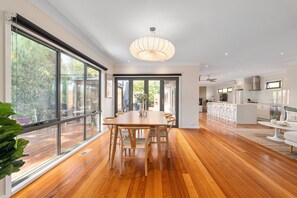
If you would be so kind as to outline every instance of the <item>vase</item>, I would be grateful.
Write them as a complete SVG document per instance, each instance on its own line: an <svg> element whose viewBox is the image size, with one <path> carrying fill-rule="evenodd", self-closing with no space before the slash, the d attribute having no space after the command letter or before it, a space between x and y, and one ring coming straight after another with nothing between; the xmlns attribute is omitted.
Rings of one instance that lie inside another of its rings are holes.
<svg viewBox="0 0 297 198"><path fill-rule="evenodd" d="M144 103L139 103L139 116L142 117L143 117L145 112L144 107Z"/></svg>
<svg viewBox="0 0 297 198"><path fill-rule="evenodd" d="M271 119L271 123L274 124L278 123L277 122L277 120L275 119Z"/></svg>

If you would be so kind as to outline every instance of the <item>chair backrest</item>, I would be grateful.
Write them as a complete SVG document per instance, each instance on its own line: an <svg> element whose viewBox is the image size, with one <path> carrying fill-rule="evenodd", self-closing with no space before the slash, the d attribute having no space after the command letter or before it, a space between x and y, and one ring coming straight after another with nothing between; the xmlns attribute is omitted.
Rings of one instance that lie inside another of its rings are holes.
<svg viewBox="0 0 297 198"><path fill-rule="evenodd" d="M173 116L173 113L164 113L164 115L166 118L167 119Z"/></svg>
<svg viewBox="0 0 297 198"><path fill-rule="evenodd" d="M123 112L117 112L116 115L117 117L125 113Z"/></svg>
<svg viewBox="0 0 297 198"><path fill-rule="evenodd" d="M124 136L122 132L124 131L128 131L128 135L131 142L131 145L135 145L135 141L137 141L137 138L135 138L135 134L133 134L137 131L135 130L148 130L148 132L145 137L146 143L147 144L149 143L150 139L150 127L142 127L126 126L122 126L118 127L118 128L120 132L120 136L121 140L125 137Z"/></svg>
<svg viewBox="0 0 297 198"><path fill-rule="evenodd" d="M167 127L167 133L169 133L174 124L176 120L176 118L174 117L172 117L168 119L167 122L169 125Z"/></svg>

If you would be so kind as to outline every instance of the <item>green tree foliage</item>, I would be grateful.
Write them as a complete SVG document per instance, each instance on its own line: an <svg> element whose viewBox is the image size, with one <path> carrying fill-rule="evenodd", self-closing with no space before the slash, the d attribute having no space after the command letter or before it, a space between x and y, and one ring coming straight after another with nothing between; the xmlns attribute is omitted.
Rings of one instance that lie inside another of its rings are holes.
<svg viewBox="0 0 297 198"><path fill-rule="evenodd" d="M15 108L18 118L22 117L26 117L30 119L29 122L33 122L51 119L55 118L56 92L56 79L57 69L56 65L57 61L57 52L48 47L30 39L20 34L13 32L12 37L12 103L15 104Z"/></svg>
<svg viewBox="0 0 297 198"><path fill-rule="evenodd" d="M148 99L149 107L153 107L154 105L154 98L155 94L156 94L160 95L160 81L158 80L152 80L154 81L149 81L149 90Z"/></svg>
<svg viewBox="0 0 297 198"><path fill-rule="evenodd" d="M140 80L134 80L133 83L133 92L134 96L135 94L144 93L144 81Z"/></svg>
<svg viewBox="0 0 297 198"><path fill-rule="evenodd" d="M84 94L84 63L68 55L62 53L61 56L61 99L62 109L67 110L77 109L78 108L83 107L84 101L83 92ZM76 94L75 98L72 97Z"/></svg>
<svg viewBox="0 0 297 198"><path fill-rule="evenodd" d="M24 161L19 159L23 156L24 149L29 142L29 141L21 138L17 139L16 136L22 132L23 127L14 120L13 120L8 117L15 114L12 109L12 105L8 103L4 103L0 102L0 180L14 172L18 172L23 165L24 165Z"/></svg>
<svg viewBox="0 0 297 198"><path fill-rule="evenodd" d="M149 90L148 97L148 103L149 107L153 107L154 105L154 98L155 94L159 94L160 96L160 80L151 80L149 81L149 85L148 92ZM142 80L134 80L133 83L133 94L134 100L132 101L139 102L135 96L140 94L144 93L144 81Z"/></svg>

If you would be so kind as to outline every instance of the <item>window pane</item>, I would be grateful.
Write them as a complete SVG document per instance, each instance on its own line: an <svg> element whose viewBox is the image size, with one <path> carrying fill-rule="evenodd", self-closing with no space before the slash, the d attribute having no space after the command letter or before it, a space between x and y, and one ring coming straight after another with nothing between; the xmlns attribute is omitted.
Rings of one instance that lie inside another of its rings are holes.
<svg viewBox="0 0 297 198"><path fill-rule="evenodd" d="M164 112L168 113L172 113L176 116L176 82L175 80L164 80Z"/></svg>
<svg viewBox="0 0 297 198"><path fill-rule="evenodd" d="M281 88L281 81L275 81L273 82L267 82L266 85L266 89L274 89Z"/></svg>
<svg viewBox="0 0 297 198"><path fill-rule="evenodd" d="M57 154L57 126L53 126L51 127L42 129L22 134L17 137L19 138L23 138L27 140L29 140L29 144L27 145L25 149L24 154L30 155L22 158L25 162L26 163L22 166L20 171L12 174L12 179L13 181L28 171L33 169L33 168L50 159L56 156Z"/></svg>
<svg viewBox="0 0 297 198"><path fill-rule="evenodd" d="M149 88L148 86L149 91L148 98L148 110L159 111L160 109L160 80L149 80L148 82Z"/></svg>
<svg viewBox="0 0 297 198"><path fill-rule="evenodd" d="M73 117L78 116L84 114L84 63L77 60L65 54L61 54L61 118L64 119Z"/></svg>
<svg viewBox="0 0 297 198"><path fill-rule="evenodd" d="M89 137L100 131L99 118L99 114L95 114L97 115L91 115L93 116L86 117L86 137Z"/></svg>
<svg viewBox="0 0 297 198"><path fill-rule="evenodd" d="M144 94L144 80L134 80L133 83L133 110L136 111L140 109L140 104L138 104L142 101L138 101L135 96L137 94L142 94L140 93Z"/></svg>
<svg viewBox="0 0 297 198"><path fill-rule="evenodd" d="M84 130L84 118L80 118L82 119L79 119L71 121L61 124L61 141L62 145L61 146L62 152L63 152L79 143L79 142L83 141L84 137L83 138Z"/></svg>
<svg viewBox="0 0 297 198"><path fill-rule="evenodd" d="M86 108L88 113L98 111L99 109L99 71L89 67L87 67L87 79L86 84L87 82L86 89Z"/></svg>
<svg viewBox="0 0 297 198"><path fill-rule="evenodd" d="M129 80L118 80L117 83L117 111L124 111L122 112L128 111L130 110L129 105Z"/></svg>
<svg viewBox="0 0 297 198"><path fill-rule="evenodd" d="M14 108L17 114L13 117L21 124L24 125L56 118L56 76L57 52L22 35L12 32L12 102L15 106Z"/></svg>

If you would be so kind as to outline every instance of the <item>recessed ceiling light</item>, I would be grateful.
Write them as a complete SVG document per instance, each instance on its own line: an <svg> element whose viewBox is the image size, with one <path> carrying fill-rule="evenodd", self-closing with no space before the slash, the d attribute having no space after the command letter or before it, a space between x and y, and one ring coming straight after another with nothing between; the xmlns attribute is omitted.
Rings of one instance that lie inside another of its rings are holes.
<svg viewBox="0 0 297 198"><path fill-rule="evenodd" d="M132 60L128 60L129 64L131 61Z"/></svg>
<svg viewBox="0 0 297 198"><path fill-rule="evenodd" d="M228 52L225 52L225 56L228 56Z"/></svg>
<svg viewBox="0 0 297 198"><path fill-rule="evenodd" d="M280 55L284 55L284 52L281 52Z"/></svg>
<svg viewBox="0 0 297 198"><path fill-rule="evenodd" d="M206 68L210 66L206 64L205 66Z"/></svg>

